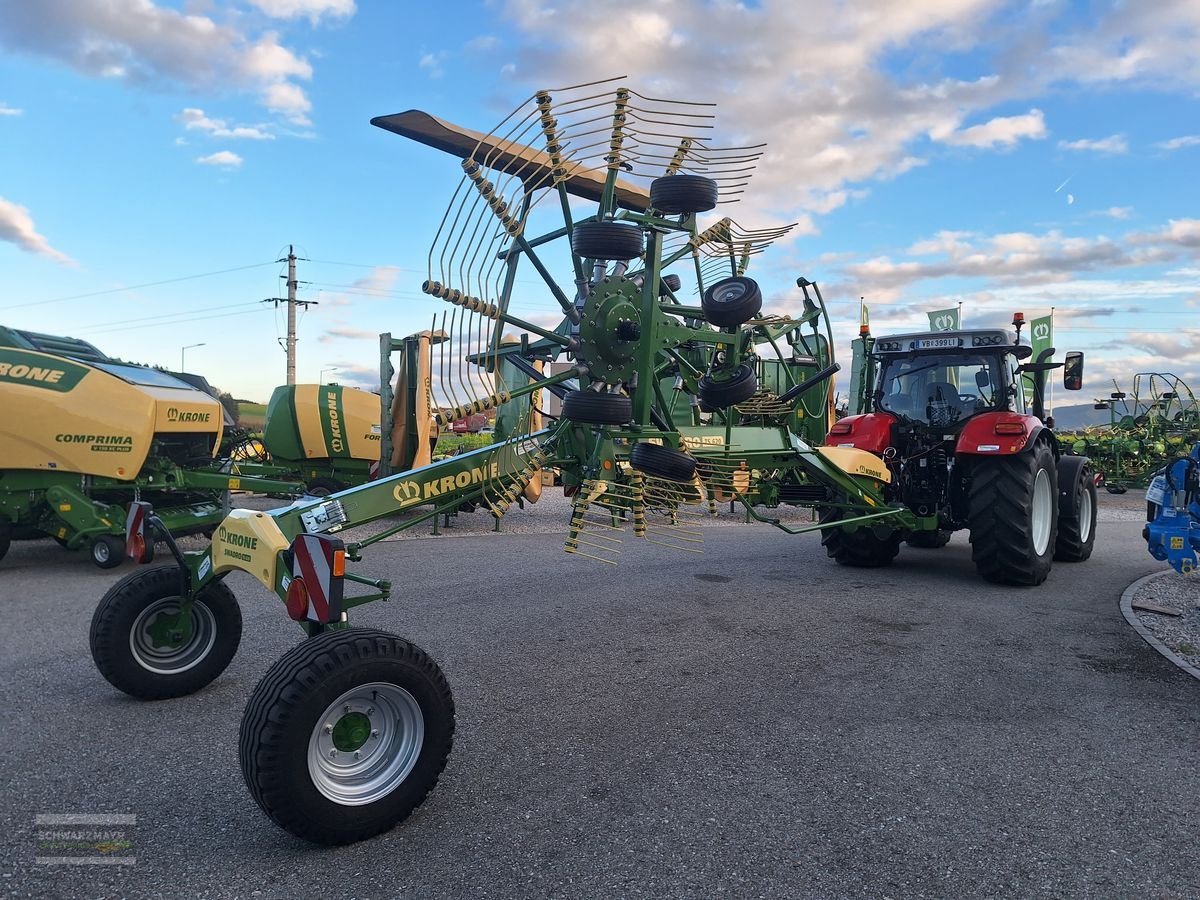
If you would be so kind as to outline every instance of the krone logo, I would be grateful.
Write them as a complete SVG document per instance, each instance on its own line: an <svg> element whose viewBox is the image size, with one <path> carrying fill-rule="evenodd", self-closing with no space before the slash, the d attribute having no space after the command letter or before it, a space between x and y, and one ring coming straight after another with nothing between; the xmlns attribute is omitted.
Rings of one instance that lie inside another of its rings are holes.
<svg viewBox="0 0 1200 900"><path fill-rule="evenodd" d="M948 331L953 329L954 325L953 317L949 315L940 315L935 318L934 323L934 329L941 331Z"/></svg>
<svg viewBox="0 0 1200 900"><path fill-rule="evenodd" d="M169 407L167 411L167 418L170 423L183 422L208 422L210 418L210 413L206 412L199 412L181 411L177 408L173 407Z"/></svg>
<svg viewBox="0 0 1200 900"><path fill-rule="evenodd" d="M403 481L397 483L393 490L393 495L396 500L401 503L407 503L420 499L421 488L418 483L411 481Z"/></svg>
<svg viewBox="0 0 1200 900"><path fill-rule="evenodd" d="M1050 335L1050 329L1048 323L1037 323L1033 329L1033 338L1040 341L1049 339Z"/></svg>

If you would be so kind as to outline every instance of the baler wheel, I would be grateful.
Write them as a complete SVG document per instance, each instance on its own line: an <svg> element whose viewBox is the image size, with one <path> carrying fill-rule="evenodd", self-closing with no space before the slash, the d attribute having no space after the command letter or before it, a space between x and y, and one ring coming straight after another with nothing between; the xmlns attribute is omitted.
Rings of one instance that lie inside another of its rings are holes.
<svg viewBox="0 0 1200 900"><path fill-rule="evenodd" d="M332 479L324 478L315 478L307 484L306 491L309 496L322 497L328 496L346 489L346 485Z"/></svg>
<svg viewBox="0 0 1200 900"><path fill-rule="evenodd" d="M757 282L747 277L730 277L715 283L705 290L701 298L701 304L706 322L719 327L737 327L747 322L760 312L762 304L762 294Z"/></svg>
<svg viewBox="0 0 1200 900"><path fill-rule="evenodd" d="M710 374L706 374L699 379L697 386L698 397L703 404L715 409L723 409L745 401L758 390L758 381L754 370L750 365L740 364L733 372L731 376L723 380L717 380Z"/></svg>
<svg viewBox="0 0 1200 900"><path fill-rule="evenodd" d="M1053 453L1046 442L1038 442L1033 449L1009 457L984 457L975 462L971 476L968 517L973 560L980 575L988 581L1004 584L1030 586L1041 584L1049 574L1055 549L1059 507L1056 469Z"/></svg>
<svg viewBox="0 0 1200 900"><path fill-rule="evenodd" d="M630 463L632 467L650 476L678 482L691 482L695 476L697 464L696 459L686 453L662 445L645 442L637 442L630 451Z"/></svg>
<svg viewBox="0 0 1200 900"><path fill-rule="evenodd" d="M117 536L108 534L102 534L95 537L90 544L90 553L93 563L101 569L108 569L118 567L125 561L125 541Z"/></svg>
<svg viewBox="0 0 1200 900"><path fill-rule="evenodd" d="M654 179L650 185L650 204L653 209L666 214L688 214L711 210L718 204L719 188L716 181L705 176L686 174L675 174Z"/></svg>
<svg viewBox="0 0 1200 900"><path fill-rule="evenodd" d="M571 235L571 246L575 254L589 259L625 261L641 256L643 249L643 236L639 227L610 220L580 222L574 226Z"/></svg>
<svg viewBox="0 0 1200 900"><path fill-rule="evenodd" d="M93 658L100 673L119 690L140 699L154 700L185 696L201 689L223 672L237 651L242 629L242 618L234 594L223 582L215 581L204 587L193 601L189 615L181 615L183 601L180 591L180 571L174 566L140 569L120 581L105 594L94 614L89 637Z"/></svg>
<svg viewBox="0 0 1200 900"><path fill-rule="evenodd" d="M358 628L324 632L299 644L274 663L251 694L240 727L239 756L245 782L258 805L280 827L305 840L328 845L345 845L387 831L412 813L434 787L451 751L455 724L454 702L447 680L435 662L421 648L385 631Z"/></svg>

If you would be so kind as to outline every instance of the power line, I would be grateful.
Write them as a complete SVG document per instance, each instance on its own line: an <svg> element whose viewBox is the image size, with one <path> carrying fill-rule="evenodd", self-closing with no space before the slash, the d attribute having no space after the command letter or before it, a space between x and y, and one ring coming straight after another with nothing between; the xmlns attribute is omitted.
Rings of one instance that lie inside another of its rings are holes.
<svg viewBox="0 0 1200 900"><path fill-rule="evenodd" d="M153 282L122 287L26 303L3 306L0 310L23 308L111 294L181 282L196 279L274 265L273 261L185 276Z"/></svg>
<svg viewBox="0 0 1200 900"><path fill-rule="evenodd" d="M71 326L81 331L89 331L94 329L109 330L110 326L118 326L126 324L134 324L165 319L178 319L179 322L169 324L176 324L188 321L188 317L198 313L235 308L251 305L258 305L253 301L245 301L237 303L216 306L198 307L182 312L172 313L150 316L141 316L125 320L107 321L97 323L93 325Z"/></svg>
<svg viewBox="0 0 1200 900"><path fill-rule="evenodd" d="M123 326L105 329L105 328L91 330L88 334L98 334L139 330L146 328L167 327L173 327L182 324L213 319L229 318L257 313L260 309L256 308L244 312L222 313L215 315L199 316L187 319L141 325Z"/></svg>

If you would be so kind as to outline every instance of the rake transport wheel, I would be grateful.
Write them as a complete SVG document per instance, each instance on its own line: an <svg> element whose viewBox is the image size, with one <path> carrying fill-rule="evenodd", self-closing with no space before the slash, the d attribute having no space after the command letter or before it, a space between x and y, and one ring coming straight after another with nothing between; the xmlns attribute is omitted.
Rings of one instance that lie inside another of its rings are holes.
<svg viewBox="0 0 1200 900"><path fill-rule="evenodd" d="M1089 463L1069 466L1062 464L1072 460L1068 458L1060 462L1059 479L1059 507L1058 530L1053 560L1068 562L1082 562L1090 557L1094 548L1097 507L1097 496L1094 471Z"/></svg>
<svg viewBox="0 0 1200 900"><path fill-rule="evenodd" d="M908 545L916 548L935 549L943 547L949 542L952 532L946 529L940 529L932 530L911 532L905 540Z"/></svg>
<svg viewBox="0 0 1200 900"><path fill-rule="evenodd" d="M608 220L580 222L574 226L571 235L571 245L575 254L590 259L624 261L639 257L643 251L643 238L641 230L635 226Z"/></svg>
<svg viewBox="0 0 1200 900"><path fill-rule="evenodd" d="M841 565L860 568L876 568L890 565L899 553L901 538L898 530L889 526L863 524L851 533L835 525L846 514L840 510L829 510L821 514L821 524L832 526L821 529L821 542L828 556Z"/></svg>
<svg viewBox="0 0 1200 900"><path fill-rule="evenodd" d="M650 206L660 212L670 214L687 214L712 210L717 204L719 191L717 182L704 176L684 174L675 174L654 179L650 185Z"/></svg>
<svg viewBox="0 0 1200 900"><path fill-rule="evenodd" d="M99 672L117 689L140 699L155 700L188 695L204 687L224 671L236 652L242 631L241 613L233 593L223 582L215 581L203 588L185 613L180 588L181 573L175 566L141 569L122 579L105 594L94 614L89 635L92 655Z"/></svg>
<svg viewBox="0 0 1200 900"><path fill-rule="evenodd" d="M680 277L676 274L671 273L661 277L660 284L659 296L667 296L668 292L675 293L679 291L682 285Z"/></svg>
<svg viewBox="0 0 1200 900"><path fill-rule="evenodd" d="M562 402L562 416L570 421L587 424L602 425L623 425L629 423L633 417L632 398L621 394L604 393L588 390L575 390L567 393Z"/></svg>
<svg viewBox="0 0 1200 900"><path fill-rule="evenodd" d="M1049 445L1039 441L1032 449L1013 456L980 458L975 463L971 479L968 517L973 560L980 575L988 581L1004 584L1030 586L1041 584L1049 573L1055 546L1059 506L1055 461Z"/></svg>
<svg viewBox="0 0 1200 900"><path fill-rule="evenodd" d="M691 482L695 476L697 464L696 460L688 454L662 445L645 442L639 442L634 445L630 453L630 466L650 476L678 482Z"/></svg>
<svg viewBox="0 0 1200 900"><path fill-rule="evenodd" d="M705 290L701 299L701 305L706 322L719 327L737 327L752 319L761 310L762 302L761 290L755 280L745 277L730 277L715 283Z"/></svg>
<svg viewBox="0 0 1200 900"><path fill-rule="evenodd" d="M299 837L319 844L344 845L387 831L411 814L435 785L451 751L456 715L450 687L436 663L421 649L395 635L374 629L356 628L324 632L300 644L276 661L253 691L240 726L239 757L246 784L261 809L282 828Z"/></svg>
<svg viewBox="0 0 1200 900"><path fill-rule="evenodd" d="M125 557L125 541L113 535L102 534L95 537L90 544L89 549L90 556L94 564L101 569L111 569L121 565Z"/></svg>
<svg viewBox="0 0 1200 900"><path fill-rule="evenodd" d="M757 391L758 385L757 377L753 368L746 364L741 364L726 378L719 380L707 373L698 380L697 389L698 397L703 404L715 409L723 409L745 401Z"/></svg>

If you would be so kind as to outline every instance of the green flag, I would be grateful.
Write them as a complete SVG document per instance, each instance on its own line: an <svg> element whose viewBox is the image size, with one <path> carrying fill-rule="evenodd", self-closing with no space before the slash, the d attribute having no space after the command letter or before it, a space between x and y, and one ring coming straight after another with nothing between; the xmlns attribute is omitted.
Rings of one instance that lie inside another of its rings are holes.
<svg viewBox="0 0 1200 900"><path fill-rule="evenodd" d="M1029 332L1032 350L1032 358L1035 362L1040 360L1042 352L1054 348L1053 321L1052 314L1031 320Z"/></svg>
<svg viewBox="0 0 1200 900"><path fill-rule="evenodd" d="M956 307L947 309L928 312L930 327L931 331L951 331L958 330L960 326L959 311Z"/></svg>

